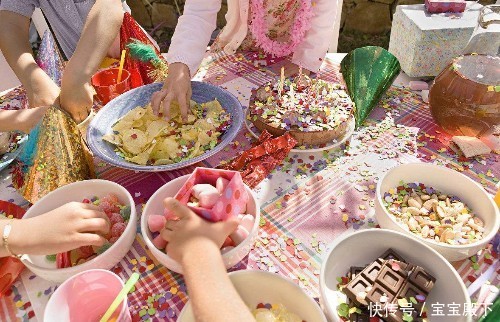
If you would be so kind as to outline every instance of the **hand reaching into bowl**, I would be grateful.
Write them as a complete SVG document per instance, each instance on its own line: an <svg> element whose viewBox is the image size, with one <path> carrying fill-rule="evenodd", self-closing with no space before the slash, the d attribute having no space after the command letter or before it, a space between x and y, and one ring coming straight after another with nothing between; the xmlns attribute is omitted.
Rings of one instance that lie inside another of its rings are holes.
<svg viewBox="0 0 500 322"><path fill-rule="evenodd" d="M39 255L54 254L89 245L94 246L101 246L107 241L102 235L108 235L110 228L110 222L106 215L96 205L75 202L71 202L42 215L27 219L15 220L11 222L11 232L8 238L8 247L13 254L28 254ZM11 255L1 240L0 243L0 257ZM10 220L0 220L0 232L4 232L4 227L9 224Z"/></svg>
<svg viewBox="0 0 500 322"><path fill-rule="evenodd" d="M190 98L191 100L192 91L190 79L190 72L188 66L182 63L173 63L169 65L168 75L162 88L160 91L154 93L152 96L151 102L153 110L156 115L163 114L163 117L168 121L170 118L171 103L176 101L179 105L183 122L187 122Z"/></svg>
<svg viewBox="0 0 500 322"><path fill-rule="evenodd" d="M223 222L211 223L204 220L174 198L167 198L164 202L165 207L175 215L176 219L167 221L165 228L161 233L162 237L168 242L167 253L174 259L179 261L183 267L184 276L193 307L194 316L201 321L218 321L222 322L237 321L247 322L255 321L251 313L235 289L228 277L220 252L220 248L226 237L238 227L238 219L232 218ZM222 311L215 303L224 303Z"/></svg>

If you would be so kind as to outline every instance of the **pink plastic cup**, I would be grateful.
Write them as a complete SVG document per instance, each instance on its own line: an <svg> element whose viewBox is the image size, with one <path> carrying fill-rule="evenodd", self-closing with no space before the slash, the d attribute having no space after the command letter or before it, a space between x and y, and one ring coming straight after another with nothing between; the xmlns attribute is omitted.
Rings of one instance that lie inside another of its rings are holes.
<svg viewBox="0 0 500 322"><path fill-rule="evenodd" d="M123 287L124 284L120 277L110 271L99 269L94 269L82 272L72 277L61 284L50 298L45 309L44 316L44 321L98 322ZM110 319L110 321L131 322L131 316L125 299L118 307Z"/></svg>
<svg viewBox="0 0 500 322"><path fill-rule="evenodd" d="M109 101L131 89L130 84L130 74L127 70L123 69L121 78L120 83L117 83L119 68L110 68L99 71L91 77L91 82L96 92L98 98L103 105L107 104Z"/></svg>

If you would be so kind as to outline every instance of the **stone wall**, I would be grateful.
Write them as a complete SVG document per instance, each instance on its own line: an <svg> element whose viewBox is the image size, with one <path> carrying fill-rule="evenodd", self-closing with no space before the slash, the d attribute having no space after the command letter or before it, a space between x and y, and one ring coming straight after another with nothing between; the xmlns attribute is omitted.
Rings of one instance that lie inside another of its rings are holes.
<svg viewBox="0 0 500 322"><path fill-rule="evenodd" d="M424 0L343 0L342 16L338 52L347 52L355 48L367 45L377 45L387 48L388 44L393 15L397 5L404 5L424 3ZM162 51L166 51L170 43L170 39L176 26L178 17L182 14L185 0L127 0L135 18L159 43ZM221 10L218 15L217 24L220 30L225 24L224 16L227 11L227 0L223 0ZM492 4L496 0L479 0L483 4Z"/></svg>

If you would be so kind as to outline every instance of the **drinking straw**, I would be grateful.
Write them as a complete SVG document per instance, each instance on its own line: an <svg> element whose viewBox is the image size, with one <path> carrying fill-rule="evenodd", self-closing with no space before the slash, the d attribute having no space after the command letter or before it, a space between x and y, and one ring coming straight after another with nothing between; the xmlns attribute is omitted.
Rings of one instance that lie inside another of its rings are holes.
<svg viewBox="0 0 500 322"><path fill-rule="evenodd" d="M100 320L100 322L107 322L111 316L118 306L124 299L138 280L140 275L139 274L134 272L127 281L122 289L118 294L108 309Z"/></svg>
<svg viewBox="0 0 500 322"><path fill-rule="evenodd" d="M119 70L118 72L117 83L120 83L122 75L122 74L124 63L125 58L126 50L122 50L120 61Z"/></svg>

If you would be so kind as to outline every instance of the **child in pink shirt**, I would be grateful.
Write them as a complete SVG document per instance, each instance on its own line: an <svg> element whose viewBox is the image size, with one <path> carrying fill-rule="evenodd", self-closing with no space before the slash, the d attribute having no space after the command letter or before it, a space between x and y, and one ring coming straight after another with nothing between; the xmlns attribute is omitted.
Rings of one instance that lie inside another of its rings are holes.
<svg viewBox="0 0 500 322"><path fill-rule="evenodd" d="M214 52L232 54L239 50L256 50L263 51L278 57L289 56L292 64L314 72L318 71L334 33L334 19L338 9L336 0L228 0L227 24L212 47ZM167 57L169 64L169 73L162 90L153 95L152 104L155 111L160 113L160 104L167 119L170 103L175 100L180 104L183 115L187 115L187 108L191 92L190 79L196 72L203 58L212 33L216 26L217 13L220 9L221 0L187 0L184 9L184 14L179 19ZM289 71L298 69L289 66Z"/></svg>

